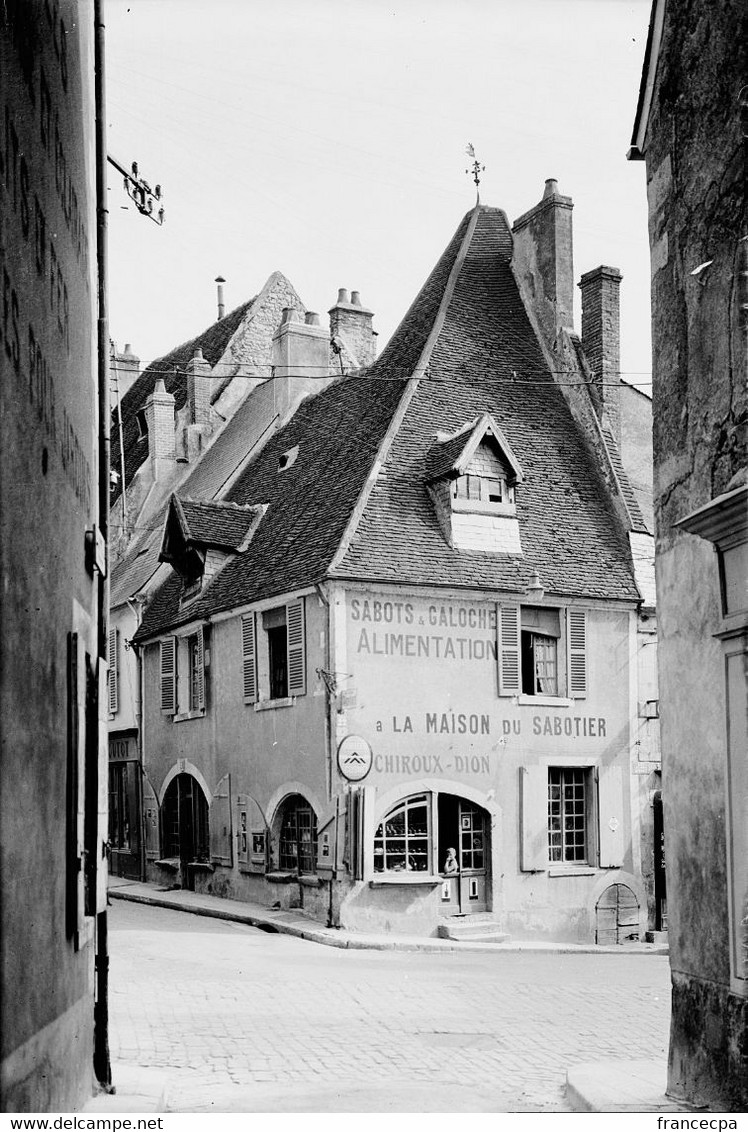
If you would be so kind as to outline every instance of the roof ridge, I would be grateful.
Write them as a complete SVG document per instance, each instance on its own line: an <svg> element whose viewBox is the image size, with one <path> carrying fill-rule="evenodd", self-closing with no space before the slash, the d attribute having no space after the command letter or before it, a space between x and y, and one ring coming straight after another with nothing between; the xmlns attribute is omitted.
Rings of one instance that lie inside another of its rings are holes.
<svg viewBox="0 0 748 1132"><path fill-rule="evenodd" d="M444 288L436 315L424 347L413 371L412 376L416 380L425 376L432 354L443 328L447 312L450 304L476 228L482 206L476 205L471 212L467 228Z"/></svg>

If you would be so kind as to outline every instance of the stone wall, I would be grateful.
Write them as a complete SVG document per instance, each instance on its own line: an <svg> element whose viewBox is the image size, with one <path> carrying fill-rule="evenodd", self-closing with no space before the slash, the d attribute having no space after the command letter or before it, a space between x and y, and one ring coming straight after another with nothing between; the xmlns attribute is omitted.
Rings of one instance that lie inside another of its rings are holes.
<svg viewBox="0 0 748 1132"><path fill-rule="evenodd" d="M654 459L661 714L670 950L673 981L673 1006L669 1074L669 1091L720 1112L743 1110L748 1100L746 1000L730 992L725 832L725 705L722 649L715 638L721 615L716 561L711 545L676 528L675 523L722 492L747 461L745 343L739 332L737 295L740 240L745 234L745 172L738 92L745 82L748 17L736 0L707 5L694 0L672 1L665 6L664 26L645 148L652 267Z"/></svg>

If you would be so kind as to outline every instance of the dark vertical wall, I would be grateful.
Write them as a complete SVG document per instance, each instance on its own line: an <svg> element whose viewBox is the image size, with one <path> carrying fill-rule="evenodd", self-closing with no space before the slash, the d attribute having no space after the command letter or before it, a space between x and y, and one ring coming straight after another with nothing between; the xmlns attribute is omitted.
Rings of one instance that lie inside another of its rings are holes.
<svg viewBox="0 0 748 1132"><path fill-rule="evenodd" d="M655 491L660 683L669 927L674 1000L668 1085L673 1092L720 1109L742 1110L748 1098L745 1000L730 993L725 830L725 712L722 650L713 635L720 627L718 578L712 545L673 527L676 522L724 491L746 462L745 346L738 331L739 240L745 235L745 171L739 93L747 77L748 14L739 0L724 0L706 5L697 0L668 0L646 145L652 272Z"/></svg>
<svg viewBox="0 0 748 1132"><path fill-rule="evenodd" d="M96 585L84 562L85 529L95 526L97 510L95 305L96 301L93 45L93 5L81 0L13 0L0 6L0 316L0 564L2 571L1 693L0 702L2 797L0 816L0 906L2 910L2 1106L5 1111L71 1110L91 1094L93 1015L93 917L85 915L82 875L76 864L83 846L85 801L85 734L87 655L96 673ZM68 648L71 633L77 634L76 680L69 676ZM93 759L97 740L94 720Z"/></svg>

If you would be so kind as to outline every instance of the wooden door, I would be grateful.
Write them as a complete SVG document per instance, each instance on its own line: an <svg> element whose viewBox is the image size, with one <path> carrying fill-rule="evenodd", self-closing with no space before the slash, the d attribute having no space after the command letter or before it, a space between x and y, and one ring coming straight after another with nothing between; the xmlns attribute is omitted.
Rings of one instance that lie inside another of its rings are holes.
<svg viewBox="0 0 748 1132"><path fill-rule="evenodd" d="M459 907L462 914L487 911L487 833L485 812L479 807L460 799L459 812Z"/></svg>

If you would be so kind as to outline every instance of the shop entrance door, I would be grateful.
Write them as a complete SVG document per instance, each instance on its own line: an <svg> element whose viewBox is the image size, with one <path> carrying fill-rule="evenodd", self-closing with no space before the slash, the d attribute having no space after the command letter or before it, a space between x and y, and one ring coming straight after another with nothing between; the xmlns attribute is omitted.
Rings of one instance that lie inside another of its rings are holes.
<svg viewBox="0 0 748 1132"><path fill-rule="evenodd" d="M475 804L452 795L440 794L438 799L439 845L439 867L443 877L442 892L442 910L445 915L461 915L487 911L487 868L489 848L488 813ZM454 849L458 872L450 872L447 860Z"/></svg>
<svg viewBox="0 0 748 1132"><path fill-rule="evenodd" d="M181 884L183 888L194 889L194 865L208 861L209 844L208 835L208 823L209 815L207 801L199 784L190 774L183 773L176 776L167 789L163 804L163 827L164 855L169 858L179 858Z"/></svg>

